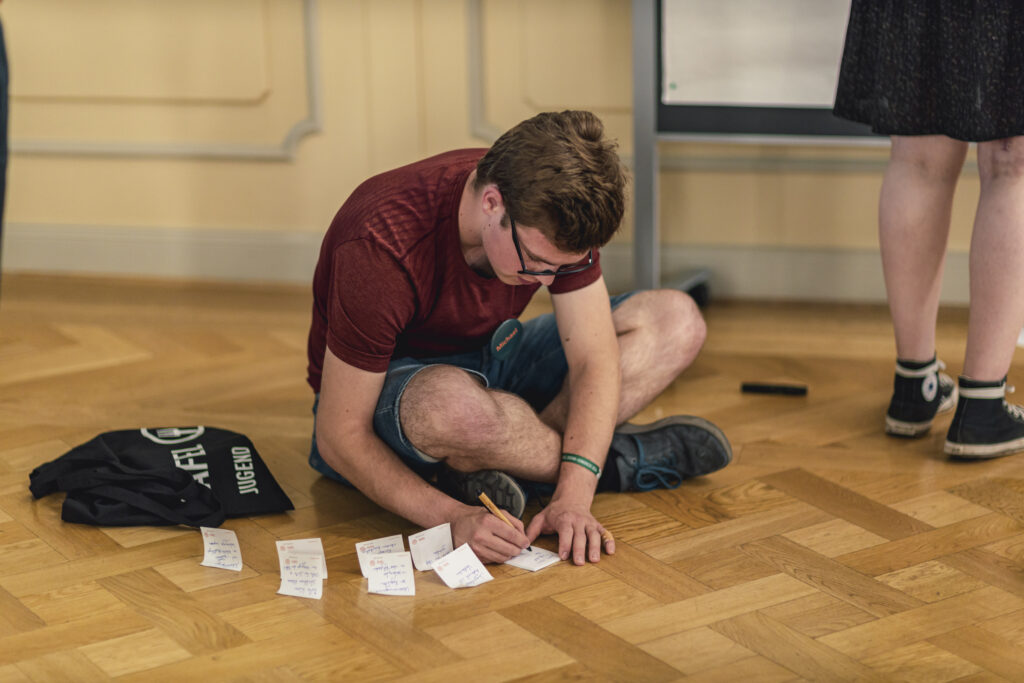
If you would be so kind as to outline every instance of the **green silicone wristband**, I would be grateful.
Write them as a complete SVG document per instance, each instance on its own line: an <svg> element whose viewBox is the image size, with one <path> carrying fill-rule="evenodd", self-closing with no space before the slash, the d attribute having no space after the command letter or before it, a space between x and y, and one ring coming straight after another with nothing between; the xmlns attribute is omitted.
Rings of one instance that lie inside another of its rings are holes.
<svg viewBox="0 0 1024 683"><path fill-rule="evenodd" d="M571 453L562 453L561 458L561 462L569 462L580 466L592 472L595 476L600 477L601 469L596 463L582 456Z"/></svg>

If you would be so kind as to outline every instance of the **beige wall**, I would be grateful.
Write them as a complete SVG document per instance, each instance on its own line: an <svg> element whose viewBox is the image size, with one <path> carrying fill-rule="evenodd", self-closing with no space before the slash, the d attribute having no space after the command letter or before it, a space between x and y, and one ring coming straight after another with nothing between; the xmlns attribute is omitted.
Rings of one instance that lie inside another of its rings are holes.
<svg viewBox="0 0 1024 683"><path fill-rule="evenodd" d="M459 146L486 146L496 133L539 111L572 107L596 110L628 158L631 151L630 0L8 0L0 5L12 69L10 158L4 268L10 270L100 272L303 281L311 270L321 234L345 196L366 176L426 155ZM835 259L875 264L875 207L886 149L748 145L662 142L662 234L669 271L705 257L723 272L721 290L729 294L829 298L827 288L796 283L780 289L764 288L771 272L750 275L760 284L747 283L736 264L766 249L805 268L835 271ZM953 249L964 252L977 186L976 174L967 173L957 202ZM630 219L606 253L610 280L628 286ZM858 283L833 282L836 298L879 298L871 274L857 276Z"/></svg>

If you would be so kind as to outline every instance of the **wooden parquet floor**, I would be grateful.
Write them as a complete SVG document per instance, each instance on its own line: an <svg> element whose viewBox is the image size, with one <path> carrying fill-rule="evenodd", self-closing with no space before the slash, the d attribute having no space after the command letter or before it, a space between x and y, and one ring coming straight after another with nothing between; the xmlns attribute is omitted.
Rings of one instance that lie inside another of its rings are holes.
<svg viewBox="0 0 1024 683"><path fill-rule="evenodd" d="M668 491L598 496L594 510L619 541L617 554L582 568L563 563L534 574L503 565L490 568L496 580L472 589L447 590L433 574L418 574L415 598L369 595L356 561L354 542L418 530L352 492L320 478L306 465L312 396L303 379L309 300L306 288L238 286L7 275L0 300L0 681L188 681L420 680L1024 681L1024 455L979 463L951 463L940 455L947 415L929 437L914 442L887 438L880 431L892 375L893 350L887 313L880 307L715 303L707 310L710 337L696 365L639 417L644 422L677 412L701 414L721 425L735 446L735 463L722 472ZM191 424L213 425L246 433L297 506L291 514L227 521L240 538L245 565L240 573L202 567L199 534L185 528L98 528L61 523L59 496L34 501L27 488L29 471L104 430ZM275 539L322 537L330 575L320 601L280 596ZM955 376L962 358L965 313L951 310L940 321L939 347ZM740 394L741 380L806 382L811 390L806 398Z"/></svg>

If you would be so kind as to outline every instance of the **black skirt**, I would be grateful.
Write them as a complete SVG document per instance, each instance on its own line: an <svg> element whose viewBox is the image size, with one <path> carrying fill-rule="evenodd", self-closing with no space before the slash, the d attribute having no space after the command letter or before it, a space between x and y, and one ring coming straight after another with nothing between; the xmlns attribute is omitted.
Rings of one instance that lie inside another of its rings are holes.
<svg viewBox="0 0 1024 683"><path fill-rule="evenodd" d="M918 135L939 134L966 141L986 141L1024 134L1024 0L853 0L834 107L837 116L870 125L876 133L891 135Z"/></svg>

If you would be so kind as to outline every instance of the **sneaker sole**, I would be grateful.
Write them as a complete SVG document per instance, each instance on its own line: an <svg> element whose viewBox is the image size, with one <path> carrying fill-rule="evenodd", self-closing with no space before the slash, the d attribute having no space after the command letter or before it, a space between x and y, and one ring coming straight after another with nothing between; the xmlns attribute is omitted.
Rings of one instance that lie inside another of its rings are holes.
<svg viewBox="0 0 1024 683"><path fill-rule="evenodd" d="M725 452L726 458L723 468L732 462L733 454L731 445L722 430L708 420L695 416L676 415L667 417L650 424L638 425L627 423L616 428L616 433L625 434L634 434L645 433L664 426L673 425L684 425L698 427L712 434L718 442L722 445Z"/></svg>
<svg viewBox="0 0 1024 683"><path fill-rule="evenodd" d="M887 415L885 421L885 432L890 435L894 436L912 438L923 436L930 430L933 421L931 420L925 422L913 423L897 420Z"/></svg>
<svg viewBox="0 0 1024 683"><path fill-rule="evenodd" d="M915 423L898 420L886 415L885 426L885 432L891 436L914 438L924 436L931 428L933 420ZM952 391L937 408L936 415L952 411L956 406L958 399L958 391L955 384Z"/></svg>
<svg viewBox="0 0 1024 683"><path fill-rule="evenodd" d="M480 485L481 490L490 490L489 496L498 507L506 510L517 518L521 518L525 509L526 500L524 492L517 482L508 474L494 470L479 473L483 481ZM473 495L480 495L474 491Z"/></svg>
<svg viewBox="0 0 1024 683"><path fill-rule="evenodd" d="M478 499L478 492L484 491L496 506L507 511L520 519L525 509L526 499L524 491L511 476L498 470L481 470L473 473L448 473L442 476L453 479L451 483L446 482L438 486L442 491L468 505L483 505Z"/></svg>
<svg viewBox="0 0 1024 683"><path fill-rule="evenodd" d="M946 440L944 447L944 452L949 455L964 459L990 459L1012 454L1019 451L1024 450L1024 437L1015 440L994 444L964 444Z"/></svg>

